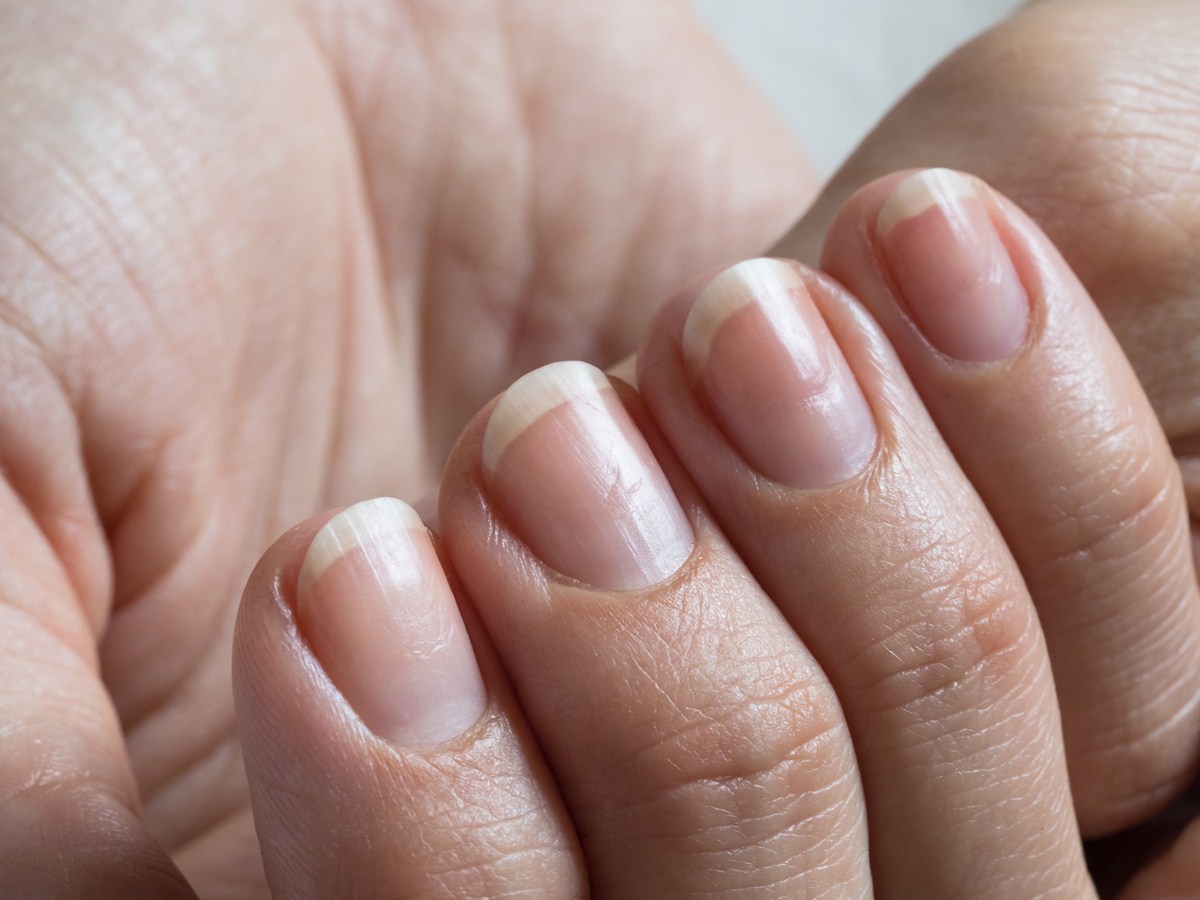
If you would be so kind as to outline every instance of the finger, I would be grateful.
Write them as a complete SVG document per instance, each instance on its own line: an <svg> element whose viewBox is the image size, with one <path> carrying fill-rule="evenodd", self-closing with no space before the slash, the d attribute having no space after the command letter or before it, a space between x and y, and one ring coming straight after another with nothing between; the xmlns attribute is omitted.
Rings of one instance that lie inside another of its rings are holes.
<svg viewBox="0 0 1200 900"><path fill-rule="evenodd" d="M100 676L97 645L109 614L111 577L103 528L93 508L76 416L56 379L15 327L0 328L0 360L4 361L7 390L0 392L0 519L0 686L0 892L0 896L27 898L186 898L195 896L166 852L147 830L118 718Z"/></svg>
<svg viewBox="0 0 1200 900"><path fill-rule="evenodd" d="M416 514L400 501L381 499L358 504L338 514L311 520L285 534L265 555L248 583L239 615L234 659L236 700L253 806L269 881L275 897L400 896L445 897L580 896L585 886L574 837L553 785L486 644L472 640L431 541Z"/></svg>
<svg viewBox="0 0 1200 900"><path fill-rule="evenodd" d="M832 226L823 258L828 271L861 298L884 328L945 439L1000 527L1033 596L1048 645L1062 713L1074 797L1084 833L1111 832L1146 817L1180 791L1193 773L1200 726L1200 603L1192 564L1186 505L1175 460L1138 380L1087 294L1037 227L981 183L947 170L929 170L884 178L855 195Z"/></svg>
<svg viewBox="0 0 1200 900"><path fill-rule="evenodd" d="M477 605L557 778L582 840L593 889L599 897L870 896L859 781L840 710L823 674L716 530L638 407L635 393L582 363L559 363L524 376L472 423L455 449L442 484L441 516L447 547Z"/></svg>
<svg viewBox="0 0 1200 900"><path fill-rule="evenodd" d="M0 675L0 807L0 896L27 898L190 898L195 896L165 851L149 834L141 819L138 795L115 712L98 674L95 627L86 609L100 609L103 591L73 580L62 557L6 482L0 482L0 517L5 529L0 549ZM75 529L64 520L55 524L68 532Z"/></svg>
<svg viewBox="0 0 1200 900"><path fill-rule="evenodd" d="M1021 205L1047 233L1100 307L1141 381L1177 454L1185 461L1193 519L1200 522L1200 415L1195 399L1200 390L1196 335L1200 333L1195 288L1200 272L1195 248L1200 217L1193 148L1200 130L1197 36L1200 32L1200 6L1190 0L1162 0L1133 4L1117 0L1051 0L1024 4L1018 12L947 58L892 110L843 166L811 209L772 252L816 265L830 224L847 198L868 182L905 167L947 166L975 173ZM1194 556L1200 561L1200 536Z"/></svg>
<svg viewBox="0 0 1200 900"><path fill-rule="evenodd" d="M727 269L698 291L688 289L665 308L639 353L639 385L652 412L748 565L812 650L833 683L846 713L864 783L875 883L881 894L904 897L1021 897L1084 890L1087 882L1070 802L1049 668L1032 605L999 534L938 435L877 326L835 282L782 260L755 260Z"/></svg>

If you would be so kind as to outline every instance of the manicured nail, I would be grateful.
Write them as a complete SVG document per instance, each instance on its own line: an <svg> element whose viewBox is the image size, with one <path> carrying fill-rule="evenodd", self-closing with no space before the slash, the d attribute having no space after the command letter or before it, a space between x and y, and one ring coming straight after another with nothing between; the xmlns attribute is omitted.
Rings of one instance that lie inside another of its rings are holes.
<svg viewBox="0 0 1200 900"><path fill-rule="evenodd" d="M494 408L483 438L482 463L488 489L512 529L544 563L563 574L601 589L641 589L662 580L677 570L691 553L694 533L654 455L603 373L584 362L561 362L538 369L513 383Z"/></svg>
<svg viewBox="0 0 1200 900"><path fill-rule="evenodd" d="M882 257L901 295L901 302L931 344L950 357L971 363L1002 360L1018 350L1026 337L1029 318L1029 300L974 180L946 169L930 169L903 180L881 208L876 229Z"/></svg>
<svg viewBox="0 0 1200 900"><path fill-rule="evenodd" d="M334 685L374 733L397 744L412 748L432 746L462 734L482 716L489 699L459 609L423 523L412 508L398 500L382 498L353 505L330 520L314 537L302 565L297 587L297 615L300 628Z"/></svg>
<svg viewBox="0 0 1200 900"><path fill-rule="evenodd" d="M797 271L788 263L769 258L742 262L718 274L697 297L683 328L683 351L694 380L727 438L753 468L772 480L800 488L823 488L847 479L860 472L874 453L878 437L873 415L859 385Z"/></svg>

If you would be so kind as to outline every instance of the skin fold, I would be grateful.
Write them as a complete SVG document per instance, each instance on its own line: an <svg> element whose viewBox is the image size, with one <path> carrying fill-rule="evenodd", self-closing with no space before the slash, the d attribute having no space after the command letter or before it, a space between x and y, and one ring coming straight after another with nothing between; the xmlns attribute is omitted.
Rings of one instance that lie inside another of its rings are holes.
<svg viewBox="0 0 1200 900"><path fill-rule="evenodd" d="M271 885L284 896L317 896L332 890L461 896L521 895L530 883L602 896L1094 897L1078 830L1101 815L1147 818L1189 777L1197 740L1194 574L1178 469L1134 374L1079 282L1029 218L977 180L940 170L898 173L866 186L841 211L824 248L829 276L777 259L749 260L697 279L663 307L639 348L637 391L582 362L558 362L523 376L473 419L453 450L439 494L440 562L410 550L425 530L399 500L371 500L301 525L275 544L250 580L239 620L235 683L253 794ZM966 321L899 276L931 261L977 276L978 300L1015 295L1024 327L1014 346L1005 320ZM462 658L459 627L435 611L448 576L469 623L479 662ZM972 357L982 345L1002 358L959 360L931 342L934 316L975 332L949 344ZM1098 493L1087 486L1111 471L1140 473ZM430 703L442 705L437 743L427 742ZM480 671L495 700L474 705ZM1124 692L1102 684L1110 668L1125 676ZM987 241L1010 263L996 278ZM418 683L429 666L440 672L436 687ZM1072 779L1092 790L1071 800ZM1153 745L1145 762L1129 753ZM404 638L385 636L401 620Z"/></svg>
<svg viewBox="0 0 1200 900"><path fill-rule="evenodd" d="M452 440L473 411L522 372L555 358L580 357L605 365L631 350L659 299L696 270L760 251L806 206L813 183L791 141L679 4L631 2L548 8L538 3L143 3L0 3L4 146L0 151L0 352L10 387L0 399L6 582L0 601L4 732L0 737L0 886L7 893L60 896L188 896L180 870L201 897L266 897L233 715L228 667L236 600L254 560L281 529L320 510L381 493L413 498L431 485ZM1031 212L1079 275L1129 356L1180 464L1189 501L1196 503L1197 278L1196 86L1193 5L1044 0L950 58L881 124L777 251L814 262L841 201L873 177L907 166L943 165L975 172ZM1190 857L1181 851L1143 877L1184 881Z"/></svg>
<svg viewBox="0 0 1200 900"><path fill-rule="evenodd" d="M538 4L163 2L0 4L5 143L0 178L0 317L7 384L0 416L10 571L25 573L5 591L4 797L8 797L3 878L18 886L59 875L49 894L93 896L89 880L121 879L129 852L170 870L157 841L204 896L264 896L229 688L230 640L237 599L253 562L282 527L322 509L372 494L418 495L428 488L465 417L523 369L563 355L610 361L630 344L669 285L728 253L750 253L779 234L811 192L805 165L783 129L677 3L606 3L571 12ZM75 822L45 801L63 786L97 799L93 818ZM24 850L23 835L67 860L54 868Z"/></svg>

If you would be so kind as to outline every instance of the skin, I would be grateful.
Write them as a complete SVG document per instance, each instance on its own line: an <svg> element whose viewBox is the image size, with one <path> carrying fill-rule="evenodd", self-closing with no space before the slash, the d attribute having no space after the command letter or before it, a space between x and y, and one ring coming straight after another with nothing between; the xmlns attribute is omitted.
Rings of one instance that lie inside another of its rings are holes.
<svg viewBox="0 0 1200 900"><path fill-rule="evenodd" d="M1058 705L1080 701L1050 675L1071 658L1042 608L1083 615L1101 604L1137 604L1151 634L1188 632L1198 611L1182 489L1171 454L1137 379L1081 285L1042 233L1012 204L982 188L983 206L1004 240L1031 307L1028 334L1010 359L959 364L923 343L889 291L876 231L881 205L912 172L870 184L841 210L825 247L826 267L855 285L862 302L826 275L796 267L829 332L822 339L848 362L875 416L877 448L861 470L835 483L791 487L755 472L714 419L681 357L684 326L711 278L700 278L663 307L639 350L638 388L616 390L692 522L694 546L677 571L614 592L601 568L585 580L555 572L557 518L514 517L501 480L512 465L544 475L537 502L552 510L557 490L591 518L620 517L645 480L614 478L603 492L549 478L573 454L561 405L526 424L495 464L483 449L511 405L492 403L471 422L451 454L441 491L439 517L446 569L462 580L461 606L477 615L487 637L479 641L497 700L476 726L431 749L367 737L336 726L353 700L324 685L293 616L296 565L323 520L304 524L276 545L250 580L238 630L239 707L272 884L282 896L319 896L332 888L481 896L541 883L608 896L1095 896L1084 862ZM424 773L415 797L453 797L456 811L413 815L412 790L388 792L322 749L336 739L351 743L353 764ZM1010 534L1080 539L1069 521L1107 549L1038 579L1039 565ZM1200 734L1194 698L1181 695L1165 716L1182 734L1156 727L1162 751ZM1060 423L1052 461L1036 438L1082 394L1092 416ZM1102 495L1077 488L1094 469L1145 472ZM479 779L479 754L528 789L500 798L491 778ZM1186 644L1171 647L1164 681L1191 679L1194 661ZM1127 594L1115 598L1095 573L1110 558L1122 560ZM1146 715L1113 707L1091 742ZM1148 666L1135 639L1113 666L1128 673ZM493 830L500 825L528 854L496 853ZM362 830L365 815L372 834L346 857L343 835ZM971 408L973 418L935 423L946 408ZM1027 498L1056 497L1057 522ZM1164 500L1148 508L1140 494L1152 482ZM751 348L741 364L753 372L762 356ZM362 852L393 847L374 865ZM960 446L958 428L984 441ZM472 821L447 832L445 816ZM312 736L298 742L279 742L279 733Z"/></svg>
<svg viewBox="0 0 1200 900"><path fill-rule="evenodd" d="M0 59L5 87L0 195L0 352L9 386L0 402L6 585L0 610L4 732L0 739L0 894L32 896L190 896L180 871L203 897L266 896L231 703L230 645L237 600L253 562L279 530L320 510L376 493L415 497L429 488L465 418L518 373L549 359L577 355L608 363L630 347L660 296L681 278L729 253L749 253L778 236L811 193L805 164L784 131L678 3L593 3L587 9L506 3L253 2L123 2L0 3Z"/></svg>
<svg viewBox="0 0 1200 900"><path fill-rule="evenodd" d="M1184 492L1193 522L1199 506L1195 397L1200 387L1195 360L1197 262L1193 250L1200 221L1197 175L1190 149L1200 128L1195 95L1195 53L1188 35L1200 24L1193 4L1162 1L1134 8L1118 2L1086 3L1035 3L945 60L892 111L832 180L816 204L774 251L815 263L840 205L865 182L900 166L941 165L970 169L1015 201L1043 227L1088 290L1119 341L1161 423L1183 477ZM1155 740L1139 741L1135 733L1093 747L1070 733L1093 703L1064 703L1073 788L1084 834L1100 836L1143 820L1149 811L1191 777L1194 757L1186 738L1175 757ZM1146 781L1127 779L1127 771L1160 772ZM1172 680L1149 679L1148 692L1158 691ZM1175 822L1193 815L1189 806L1167 818ZM1165 837L1157 833L1148 845L1160 849ZM1112 678L1125 678L1123 668L1111 665ZM1166 827L1167 841L1179 827Z"/></svg>
<svg viewBox="0 0 1200 900"><path fill-rule="evenodd" d="M223 51L221 74L198 86L184 78L205 48L190 42L183 10L107 4L102 17L74 5L6 6L3 57L19 93L6 108L5 180L0 185L4 267L0 272L10 384L0 415L6 484L5 682L19 687L4 697L4 879L29 893L92 896L101 882L121 896L185 894L171 857L205 896L265 896L228 704L228 635L239 584L270 534L318 509L372 493L414 495L469 412L521 370L558 355L611 359L628 349L656 298L692 270L761 248L804 201L797 156L760 106L713 67L711 47L673 7L605 5L587 30L589 53L554 52L575 22L471 19L490 34L536 34L513 58L529 62L526 84L586 84L609 91L628 33L644 34L656 54L675 51L679 93L647 94L639 82L610 117L573 117L546 95L531 118L497 78L464 79L453 115L432 101L432 89L462 71L446 62L415 72L372 52L380 35L408 34L367 4L347 18L287 5L205 5L205 31ZM1112 324L1144 385L1193 491L1192 261L1197 216L1184 149L1193 145L1188 4L1157 3L1142 41L1128 41L1130 8L1058 1L1039 4L946 63L870 139L785 247L812 261L840 201L871 177L900 166L935 162L980 172L1042 221ZM466 151L480 143L503 146L516 133L540 150L537 182L521 181L519 158L478 160ZM660 135L616 173L620 189L597 185L586 147L604 161ZM1180 852L1142 877L1183 880L1190 856ZM462 352L464 334L491 348L496 334L516 334L505 353ZM418 4L403 8L430 29L461 27ZM563 228L581 207L596 211L584 237ZM710 140L727 133L734 162L713 163ZM685 98L701 96L710 127L698 127ZM166 33L190 51L153 54ZM61 115L66 98L83 96L76 118ZM451 358L453 372L414 362ZM630 219L629 197L651 199ZM163 197L149 208L127 198ZM1014 74L1012 53L1031 62Z"/></svg>

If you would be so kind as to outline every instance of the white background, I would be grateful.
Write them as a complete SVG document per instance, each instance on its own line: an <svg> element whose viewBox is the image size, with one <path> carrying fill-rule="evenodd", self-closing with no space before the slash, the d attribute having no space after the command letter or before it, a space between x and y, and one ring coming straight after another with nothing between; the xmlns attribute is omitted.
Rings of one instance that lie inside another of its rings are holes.
<svg viewBox="0 0 1200 900"><path fill-rule="evenodd" d="M823 172L829 174L895 101L944 55L1018 6L1016 0L692 0L694 6L787 119Z"/></svg>

